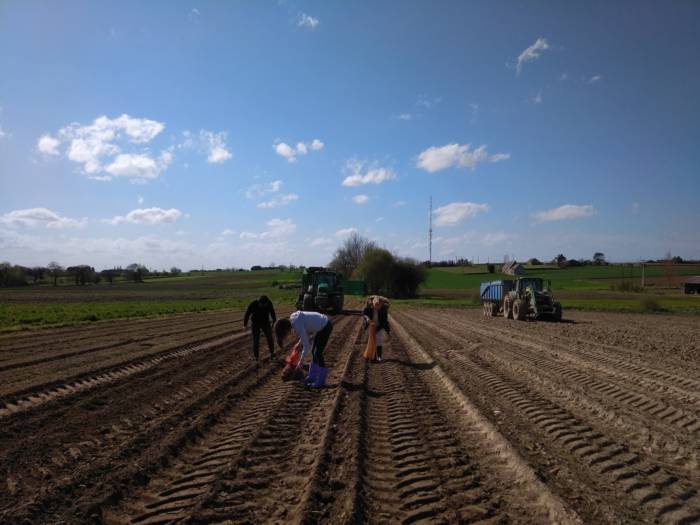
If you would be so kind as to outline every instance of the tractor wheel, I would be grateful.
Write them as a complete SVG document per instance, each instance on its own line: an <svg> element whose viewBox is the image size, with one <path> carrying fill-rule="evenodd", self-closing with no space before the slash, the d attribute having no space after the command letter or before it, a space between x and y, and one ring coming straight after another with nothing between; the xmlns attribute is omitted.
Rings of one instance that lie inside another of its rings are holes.
<svg viewBox="0 0 700 525"><path fill-rule="evenodd" d="M314 300L313 296L309 294L305 294L304 296L303 303L303 310L306 311L313 311L315 308Z"/></svg>
<svg viewBox="0 0 700 525"><path fill-rule="evenodd" d="M516 300L513 304L513 317L518 320L524 320L526 316L526 308L524 302L521 300Z"/></svg>
<svg viewBox="0 0 700 525"><path fill-rule="evenodd" d="M505 301L503 306L504 310L504 319L512 319L513 317L512 306L510 301Z"/></svg>
<svg viewBox="0 0 700 525"><path fill-rule="evenodd" d="M561 303L555 301L554 306L554 312L552 316L552 320L555 322L560 322L562 318L562 308Z"/></svg>

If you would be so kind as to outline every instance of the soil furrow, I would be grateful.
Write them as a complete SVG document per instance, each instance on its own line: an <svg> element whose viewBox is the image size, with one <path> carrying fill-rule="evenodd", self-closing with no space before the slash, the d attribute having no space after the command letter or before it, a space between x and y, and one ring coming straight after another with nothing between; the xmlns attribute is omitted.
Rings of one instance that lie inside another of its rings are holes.
<svg viewBox="0 0 700 525"><path fill-rule="evenodd" d="M458 373L456 380L468 390L489 398L491 406L496 405L507 414L506 426L519 421L518 429L532 434L535 441L550 449L551 457L565 459L572 465L578 466L579 481L589 485L597 483L597 491L613 509L621 503L630 512L635 511L651 520L670 522L691 518L700 512L700 500L692 483L675 476L653 460L631 451L627 444L617 442L588 422L579 419L563 407L533 391L528 385L505 376L488 364L471 356L452 353L447 359L440 343L432 345L438 361L449 362L451 374ZM424 327L419 328L415 319L407 325L409 332L416 334L419 340L435 340L436 329L442 338L458 343L461 338L447 331L434 328L428 333Z"/></svg>
<svg viewBox="0 0 700 525"><path fill-rule="evenodd" d="M270 377L267 381L258 386L250 396L226 414L197 443L180 454L172 466L165 469L153 478L146 490L140 491L118 508L109 513L109 522L122 523L128 518L133 518L135 523L150 523L184 518L190 516L200 502L209 502L213 507L203 505L198 512L211 512L215 508L220 489L226 482L237 483L229 479L241 470L265 461L268 469L276 467L280 459L275 451L282 441L295 439L302 425L304 408L320 396L327 397L329 392L314 392L306 389L296 382L284 383L275 377ZM343 353L341 342L352 328L348 320L341 319L331 339L328 357L331 366L338 366L336 361ZM257 490L263 490L266 482L256 482Z"/></svg>
<svg viewBox="0 0 700 525"><path fill-rule="evenodd" d="M19 392L0 400L0 419L29 410L36 408L47 403L113 382L122 380L134 374L141 373L166 361L181 358L191 354L216 347L221 348L234 341L246 337L243 333L232 336L228 335L209 338L198 344L191 344L163 351L144 359L136 359L119 365L91 371L76 377L61 381L33 387L28 390Z"/></svg>

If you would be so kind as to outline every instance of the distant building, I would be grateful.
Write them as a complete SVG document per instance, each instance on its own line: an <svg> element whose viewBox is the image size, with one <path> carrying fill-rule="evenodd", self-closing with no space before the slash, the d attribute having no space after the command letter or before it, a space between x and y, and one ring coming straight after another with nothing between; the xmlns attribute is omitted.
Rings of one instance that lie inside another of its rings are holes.
<svg viewBox="0 0 700 525"><path fill-rule="evenodd" d="M687 278L682 284L683 288L685 294L700 294L700 276L695 276Z"/></svg>
<svg viewBox="0 0 700 525"><path fill-rule="evenodd" d="M525 272L523 265L514 260L504 264L501 271L506 274L513 275L523 275Z"/></svg>

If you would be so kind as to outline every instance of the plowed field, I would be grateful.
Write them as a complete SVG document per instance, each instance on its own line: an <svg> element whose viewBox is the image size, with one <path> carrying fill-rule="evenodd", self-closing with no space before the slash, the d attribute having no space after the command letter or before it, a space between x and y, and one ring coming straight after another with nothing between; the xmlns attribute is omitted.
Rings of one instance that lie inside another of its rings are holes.
<svg viewBox="0 0 700 525"><path fill-rule="evenodd" d="M523 322L481 317L481 312L438 308L405 308L394 310L383 363L367 364L361 355L367 338L358 315L338 316L325 356L330 369L326 387L318 392L281 379L281 351L257 364L252 360L250 334L243 330L240 313L189 314L141 321L113 321L90 326L0 337L0 512L0 523L261 523L266 522L369 523L699 523L700 517L700 324L695 317L567 313L565 323ZM260 356L268 356L264 341Z"/></svg>

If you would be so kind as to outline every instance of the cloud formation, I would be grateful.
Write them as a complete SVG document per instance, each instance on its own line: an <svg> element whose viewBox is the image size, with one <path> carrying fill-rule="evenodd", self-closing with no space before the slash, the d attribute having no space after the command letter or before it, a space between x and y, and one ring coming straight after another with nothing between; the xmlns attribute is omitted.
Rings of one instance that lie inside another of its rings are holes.
<svg viewBox="0 0 700 525"><path fill-rule="evenodd" d="M277 239L291 234L296 231L296 224L290 219L284 219L274 218L266 222L267 230L261 233L245 232L245 231L240 234L240 239L258 239L262 240Z"/></svg>
<svg viewBox="0 0 700 525"><path fill-rule="evenodd" d="M588 84L593 84L599 82L603 79L603 76L601 75L594 75L589 79Z"/></svg>
<svg viewBox="0 0 700 525"><path fill-rule="evenodd" d="M287 159L288 163L293 163L297 161L297 157L301 155L305 155L310 151L318 151L324 148L324 143L318 139L314 139L310 143L298 142L295 147L291 146L284 142L276 142L273 146L274 151L279 155Z"/></svg>
<svg viewBox="0 0 700 525"><path fill-rule="evenodd" d="M487 212L490 208L488 204L481 204L469 202L454 202L438 208L433 213L436 226L453 226L464 220L472 217L481 212Z"/></svg>
<svg viewBox="0 0 700 525"><path fill-rule="evenodd" d="M254 199L259 198L267 194L279 192L283 183L281 180L276 180L268 183L254 184L247 188L245 194L248 199Z"/></svg>
<svg viewBox="0 0 700 525"><path fill-rule="evenodd" d="M312 30L316 28L320 23L319 19L305 13L299 12L297 20L297 25L300 27L304 27Z"/></svg>
<svg viewBox="0 0 700 525"><path fill-rule="evenodd" d="M544 51L550 49L550 45L545 38L540 37L530 46L523 51L518 57L516 67L516 75L520 75L522 68L525 63L533 61L539 58L543 50Z"/></svg>
<svg viewBox="0 0 700 525"><path fill-rule="evenodd" d="M477 148L472 150L470 144L461 145L454 143L439 147L430 147L419 154L416 164L416 167L432 173L452 167L467 168L475 169L478 164L486 162L493 163L511 158L509 153L497 153L489 156L486 145L482 145Z"/></svg>
<svg viewBox="0 0 700 525"><path fill-rule="evenodd" d="M200 130L200 137L202 145L207 155L207 162L211 164L221 164L232 158L233 155L226 145L227 133L222 131L222 132L215 133L207 130Z"/></svg>
<svg viewBox="0 0 700 525"><path fill-rule="evenodd" d="M594 215L598 212L593 205L578 205L566 204L554 209L546 210L535 213L533 216L537 222L548 222L564 220L568 220L589 217Z"/></svg>
<svg viewBox="0 0 700 525"><path fill-rule="evenodd" d="M335 237L339 238L343 238L348 236L354 233L358 233L357 229L353 227L348 227L350 228L345 228L337 230L335 233Z"/></svg>
<svg viewBox="0 0 700 525"><path fill-rule="evenodd" d="M116 216L111 219L105 219L103 222L115 225L128 224L141 224L154 225L159 224L174 223L182 216L182 212L176 208L166 209L154 207L153 208L137 209L131 211L125 216Z"/></svg>
<svg viewBox="0 0 700 525"><path fill-rule="evenodd" d="M289 194L274 196L271 200L259 203L257 206L259 208L268 209L279 208L299 199L298 195L294 193Z"/></svg>
<svg viewBox="0 0 700 525"><path fill-rule="evenodd" d="M22 227L26 228L43 227L53 229L82 228L87 224L87 218L75 219L60 216L58 213L43 207L17 210L11 211L0 216L0 225L12 227Z"/></svg>
<svg viewBox="0 0 700 525"><path fill-rule="evenodd" d="M354 203L359 205L363 205L369 202L369 198L367 195L361 194L353 197L352 199Z"/></svg>
<svg viewBox="0 0 700 525"><path fill-rule="evenodd" d="M342 185L346 187L354 187L369 184L380 184L387 181L396 179L396 173L391 169L378 166L376 162L369 164L367 162L354 159L346 161L345 172L350 174L343 179Z"/></svg>
<svg viewBox="0 0 700 525"><path fill-rule="evenodd" d="M144 147L165 129L165 125L160 122L144 118L136 118L123 114L117 118L111 119L106 116L99 117L88 125L73 123L60 129L56 135L44 134L37 140L37 149L46 155L60 156L62 146L65 157L81 166L82 173L90 178L98 180L109 180L115 177L126 177L137 183L156 178L165 170L172 160L172 151L165 150L157 157L153 157L151 151Z"/></svg>

